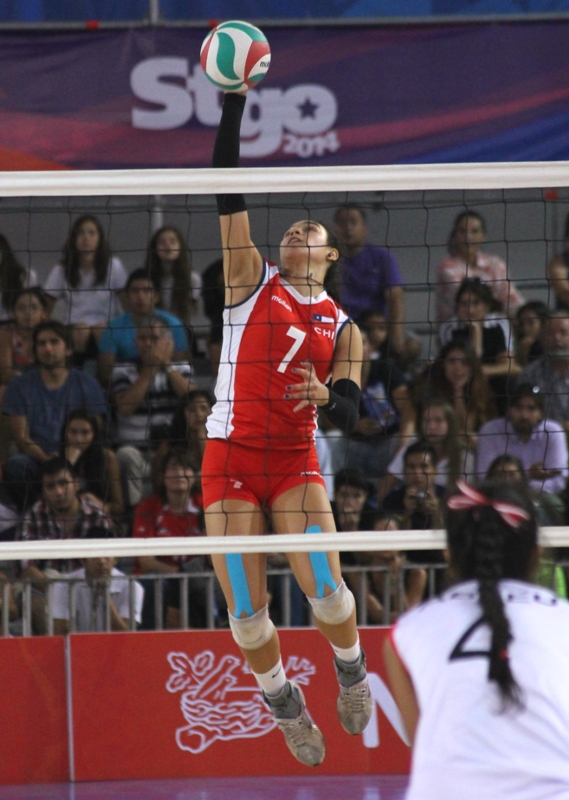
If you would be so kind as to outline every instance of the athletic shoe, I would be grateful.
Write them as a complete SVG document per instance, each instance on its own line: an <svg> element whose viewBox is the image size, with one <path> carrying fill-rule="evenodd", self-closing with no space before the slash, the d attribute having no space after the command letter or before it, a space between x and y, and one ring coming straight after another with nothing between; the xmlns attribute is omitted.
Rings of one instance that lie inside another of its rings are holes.
<svg viewBox="0 0 569 800"><path fill-rule="evenodd" d="M323 736L319 729L313 722L308 714L304 696L299 686L292 681L287 683L282 693L275 698L264 695L265 701L269 706L274 714L279 728L283 733L287 746L296 759L307 766L317 766L323 761L325 754L325 744Z"/></svg>
<svg viewBox="0 0 569 800"><path fill-rule="evenodd" d="M365 655L362 650L360 658L356 664L350 665L347 670L345 663L335 659L335 667L340 687L340 692L337 702L337 711L340 722L345 731L353 735L359 735L364 731L372 715L373 703L366 672L365 663Z"/></svg>

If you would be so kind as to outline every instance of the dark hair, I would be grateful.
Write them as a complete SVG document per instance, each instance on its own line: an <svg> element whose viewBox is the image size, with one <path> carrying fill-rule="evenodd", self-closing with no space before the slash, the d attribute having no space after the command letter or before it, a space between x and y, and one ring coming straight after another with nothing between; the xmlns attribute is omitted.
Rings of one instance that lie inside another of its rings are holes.
<svg viewBox="0 0 569 800"><path fill-rule="evenodd" d="M529 485L523 464L519 458L511 454L502 454L494 459L489 466L485 478L488 481L498 482L503 480L503 467L507 465L513 465L520 473L520 482L524 487L529 489Z"/></svg>
<svg viewBox="0 0 569 800"><path fill-rule="evenodd" d="M367 216L364 208L360 205L354 202L346 202L337 208L334 214L334 222L336 223L341 212L344 211L355 211L359 213L364 223L367 222Z"/></svg>
<svg viewBox="0 0 569 800"><path fill-rule="evenodd" d="M465 400L468 409L476 413L479 425L491 417L493 410L493 399L488 382L482 372L480 361L471 345L467 341L453 340L443 347L432 364L428 365L422 373L414 388L414 398L420 415L424 406L433 399L444 399L452 405L454 400L453 388L445 373L445 361L449 354L455 350L462 352L470 367L470 377L465 387Z"/></svg>
<svg viewBox="0 0 569 800"><path fill-rule="evenodd" d="M447 433L442 448L444 456L447 460L448 464L448 485L454 484L460 475L462 459L462 447L458 438L458 425L455 411L451 404L445 399L434 398L424 403L422 407L419 422L419 432L422 440L428 441L422 429L423 419L427 410L431 408L438 408L442 411L447 425Z"/></svg>
<svg viewBox="0 0 569 800"><path fill-rule="evenodd" d="M481 225L483 233L486 233L486 224L483 216L477 211L467 209L460 213L455 217L451 231L447 242L448 252L452 255L456 255L457 252L456 247L456 235L459 225L466 219L472 218L477 220Z"/></svg>
<svg viewBox="0 0 569 800"><path fill-rule="evenodd" d="M186 246L181 233L178 229L170 225L164 225L155 232L150 241L147 252L145 266L146 271L160 292L164 275L162 264L157 252L158 246L158 240L163 233L170 231L176 235L180 249L180 254L173 264L172 273L173 279L172 312L184 322L188 320L190 305L190 263Z"/></svg>
<svg viewBox="0 0 569 800"><path fill-rule="evenodd" d="M189 392L179 403L174 412L169 432L168 439L169 445L174 447L188 443L190 436L187 425L185 414L185 410L189 404L198 399L203 399L212 407L216 401L209 391L205 390L197 389Z"/></svg>
<svg viewBox="0 0 569 800"><path fill-rule="evenodd" d="M72 349L72 342L69 330L65 325L57 320L45 320L37 325L33 330L32 335L32 345L34 354L35 356L38 336L45 331L51 331L65 343L67 349Z"/></svg>
<svg viewBox="0 0 569 800"><path fill-rule="evenodd" d="M82 538L87 539L104 539L115 538L116 535L114 531L111 529L102 525L93 525L88 528Z"/></svg>
<svg viewBox="0 0 569 800"><path fill-rule="evenodd" d="M544 411L544 396L539 387L533 384L526 382L518 384L512 392L509 399L509 407L516 406L519 400L528 397L532 398L540 409Z"/></svg>
<svg viewBox="0 0 569 800"><path fill-rule="evenodd" d="M407 447L404 453L404 465L406 466L409 456L414 455L418 453L430 458L433 465L436 465L436 454L434 448L427 442L423 440L418 440Z"/></svg>
<svg viewBox="0 0 569 800"><path fill-rule="evenodd" d="M402 521L400 516L392 512L384 511L379 511L374 515L373 519L372 528L376 525L385 520L387 522L392 522L396 525L399 530L401 529Z"/></svg>
<svg viewBox="0 0 569 800"><path fill-rule="evenodd" d="M496 301L489 286L482 282L480 278L465 278L460 284L455 296L455 306L457 306L463 295L467 294L476 297L489 307L490 311L494 311L502 307Z"/></svg>
<svg viewBox="0 0 569 800"><path fill-rule="evenodd" d="M143 268L137 268L129 274L123 290L128 290L133 282L139 280L144 280L150 282L155 291L159 293L160 289L155 276L151 275L147 269Z"/></svg>
<svg viewBox="0 0 569 800"><path fill-rule="evenodd" d="M335 473L333 483L335 493L340 487L347 486L357 488L363 490L369 495L373 493L373 486L363 471L358 468L345 468Z"/></svg>
<svg viewBox="0 0 569 800"><path fill-rule="evenodd" d="M63 456L57 456L44 462L41 467L41 471L42 479L49 476L52 476L64 471L68 472L74 480L78 477L77 476L73 467Z"/></svg>
<svg viewBox="0 0 569 800"><path fill-rule="evenodd" d="M16 257L8 240L4 235L0 234L0 283L1 301L2 305L6 310L10 310L13 306L15 296L24 286L24 282L26 274L26 270Z"/></svg>
<svg viewBox="0 0 569 800"><path fill-rule="evenodd" d="M385 340L380 347L378 352L379 352L382 358L388 358L390 354L389 329L388 322L385 314L378 310L373 309L369 309L362 312L355 321L360 330L364 331L369 338L370 330L373 326L372 320L375 318L380 317L384 319L386 323L387 334Z"/></svg>
<svg viewBox="0 0 569 800"><path fill-rule="evenodd" d="M83 482L82 489L92 493L104 502L109 502L108 489L106 481L106 463L104 449L102 443L99 422L96 416L84 407L72 410L68 413L62 428L60 440L60 455L65 458L66 440L66 434L69 423L74 420L84 420L89 424L93 432L93 441L78 458L74 465L74 472Z"/></svg>
<svg viewBox="0 0 569 800"><path fill-rule="evenodd" d="M519 322L523 313L527 311L530 311L536 314L542 326L544 325L548 318L549 312L547 305L543 302L538 300L529 301L518 308L516 312L516 321Z"/></svg>
<svg viewBox="0 0 569 800"><path fill-rule="evenodd" d="M23 288L14 293L10 308L13 313L16 305L21 297L28 295L35 297L40 303L44 311L48 308L45 294L40 286L35 286Z"/></svg>
<svg viewBox="0 0 569 800"><path fill-rule="evenodd" d="M528 492L519 486L503 483L484 482L479 489L480 493L491 500L512 504L521 508L530 516L528 521L523 520L517 529L508 525L493 507L484 505L457 511L447 510L447 539L451 565L458 575L459 580L477 580L479 587L479 601L482 611L481 623L487 624L491 632L491 643L489 658L488 680L496 683L500 693L503 709L522 705L521 690L512 673L507 651L513 637L499 588L499 581L506 579L527 581L530 576L536 554L538 525L535 510Z"/></svg>
<svg viewBox="0 0 569 800"><path fill-rule="evenodd" d="M100 222L94 215L85 214L75 220L63 248L61 261L70 288L75 288L79 285L80 269L80 255L76 243L77 236L82 225L87 222L91 222L96 227L99 238L94 259L95 285L105 284L111 257L110 247Z"/></svg>
<svg viewBox="0 0 569 800"><path fill-rule="evenodd" d="M199 469L195 462L188 451L181 447L175 447L168 450L160 462L160 467L156 490L156 494L159 496L163 503L167 502L167 495L165 485L165 472L170 464L174 464L184 469L193 469L197 480Z"/></svg>

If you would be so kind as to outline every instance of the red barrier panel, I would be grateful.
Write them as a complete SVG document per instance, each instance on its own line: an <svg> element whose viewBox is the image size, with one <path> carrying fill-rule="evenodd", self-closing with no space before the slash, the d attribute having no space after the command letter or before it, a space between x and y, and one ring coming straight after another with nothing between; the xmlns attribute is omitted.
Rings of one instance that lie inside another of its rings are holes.
<svg viewBox="0 0 569 800"><path fill-rule="evenodd" d="M265 706L255 682L228 630L125 634L85 634L71 636L75 773L77 780L111 780L146 778L304 774L310 770L293 759ZM351 737L343 731L336 717L337 686L330 647L314 629L281 630L283 659L288 675L302 685L311 713L326 737L327 755L317 772L325 774L402 773L409 770L409 750L397 733L398 716L384 681L381 651L386 629L371 628L361 631L362 644L366 650L376 713L363 736Z"/></svg>
<svg viewBox="0 0 569 800"><path fill-rule="evenodd" d="M69 769L64 646L64 639L43 637L36 639L20 638L16 639L0 638L0 723L3 757L0 763L0 784L59 782L69 780Z"/></svg>

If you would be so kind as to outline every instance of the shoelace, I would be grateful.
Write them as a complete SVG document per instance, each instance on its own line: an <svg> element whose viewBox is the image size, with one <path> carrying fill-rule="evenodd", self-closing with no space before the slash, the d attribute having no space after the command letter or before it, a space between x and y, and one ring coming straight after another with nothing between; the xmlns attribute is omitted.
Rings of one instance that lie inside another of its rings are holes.
<svg viewBox="0 0 569 800"><path fill-rule="evenodd" d="M362 686L341 687L341 691L343 698L347 700L350 706L353 711L364 711L368 697L367 684L365 682Z"/></svg>
<svg viewBox="0 0 569 800"><path fill-rule="evenodd" d="M304 714L294 719L290 719L277 720L278 728L282 731L287 733L292 741L297 746L301 746L308 743L306 735L309 731L311 727L304 724Z"/></svg>

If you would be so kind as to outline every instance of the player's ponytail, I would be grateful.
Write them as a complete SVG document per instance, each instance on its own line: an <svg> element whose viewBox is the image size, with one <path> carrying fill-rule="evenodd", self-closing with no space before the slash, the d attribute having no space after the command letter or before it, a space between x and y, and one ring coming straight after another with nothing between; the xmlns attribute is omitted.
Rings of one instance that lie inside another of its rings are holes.
<svg viewBox="0 0 569 800"><path fill-rule="evenodd" d="M460 580L476 579L479 586L479 599L484 621L491 631L488 679L496 684L499 690L503 709L522 706L521 691L512 671L509 650L513 636L499 588L499 582L505 578L528 580L534 563L537 543L537 521L533 505L529 496L518 488L507 484L485 484L477 491L463 483L458 483L459 492L448 499L447 534L451 565Z"/></svg>

